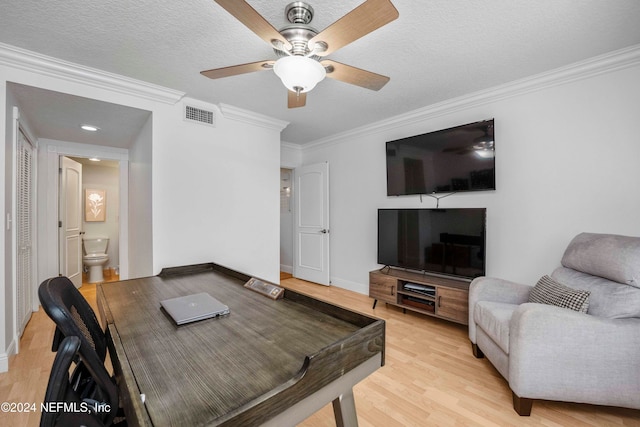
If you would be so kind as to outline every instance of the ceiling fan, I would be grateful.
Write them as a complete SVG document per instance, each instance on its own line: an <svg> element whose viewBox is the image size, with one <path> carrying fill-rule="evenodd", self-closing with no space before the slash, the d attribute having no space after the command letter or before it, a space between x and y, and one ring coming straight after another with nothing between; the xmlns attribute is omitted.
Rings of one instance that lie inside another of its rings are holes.
<svg viewBox="0 0 640 427"><path fill-rule="evenodd" d="M351 84L376 91L382 88L390 79L385 76L323 58L337 50L396 19L400 15L390 0L367 0L319 33L308 24L313 20L314 9L308 4L301 1L291 2L285 9L285 15L290 24L281 29L277 30L249 4L244 0L214 0L223 8L273 47L278 59L261 61L203 71L202 75L215 79L257 71L274 70L288 90L288 108L303 107L306 103L306 93L314 88L325 76Z"/></svg>

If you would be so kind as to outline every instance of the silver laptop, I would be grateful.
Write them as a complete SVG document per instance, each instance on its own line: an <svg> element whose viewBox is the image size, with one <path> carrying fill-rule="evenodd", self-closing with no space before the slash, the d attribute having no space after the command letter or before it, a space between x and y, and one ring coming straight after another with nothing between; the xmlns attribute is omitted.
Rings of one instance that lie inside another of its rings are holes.
<svg viewBox="0 0 640 427"><path fill-rule="evenodd" d="M165 311L171 316L177 325L188 323L228 314L229 310L228 306L222 303L207 293L200 293L164 300L160 302Z"/></svg>

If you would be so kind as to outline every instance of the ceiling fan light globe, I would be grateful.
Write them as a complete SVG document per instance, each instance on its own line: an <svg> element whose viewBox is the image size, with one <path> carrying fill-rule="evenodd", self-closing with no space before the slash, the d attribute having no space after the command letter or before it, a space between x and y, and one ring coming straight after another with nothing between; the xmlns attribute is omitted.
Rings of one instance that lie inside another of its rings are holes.
<svg viewBox="0 0 640 427"><path fill-rule="evenodd" d="M297 93L305 93L311 90L321 81L326 77L326 69L316 60L303 56L287 56L277 60L273 68L275 73L281 80L285 87L290 90Z"/></svg>

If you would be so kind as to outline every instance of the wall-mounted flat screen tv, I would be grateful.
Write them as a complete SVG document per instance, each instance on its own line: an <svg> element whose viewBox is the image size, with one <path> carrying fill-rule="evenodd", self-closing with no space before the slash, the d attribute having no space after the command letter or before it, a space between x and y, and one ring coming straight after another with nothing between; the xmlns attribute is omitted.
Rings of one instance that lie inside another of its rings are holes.
<svg viewBox="0 0 640 427"><path fill-rule="evenodd" d="M457 208L453 209L378 209L378 263L386 266L403 268L438 275L454 276L470 280L476 277L485 275L485 254L486 208Z"/></svg>
<svg viewBox="0 0 640 427"><path fill-rule="evenodd" d="M491 119L392 141L386 142L387 190L387 194L391 196L471 191L495 190L494 120Z"/></svg>

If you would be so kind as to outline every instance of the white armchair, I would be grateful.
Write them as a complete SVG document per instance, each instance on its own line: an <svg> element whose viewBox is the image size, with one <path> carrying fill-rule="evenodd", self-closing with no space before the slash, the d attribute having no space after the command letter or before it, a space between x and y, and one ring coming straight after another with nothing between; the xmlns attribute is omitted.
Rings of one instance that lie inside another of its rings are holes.
<svg viewBox="0 0 640 427"><path fill-rule="evenodd" d="M514 409L521 415L530 415L533 399L557 400L616 406L640 409L640 238L621 236L583 233L575 237L565 252L561 266L553 272L551 281L570 288L567 294L576 294L575 290L588 291L588 312L584 313L553 305L528 302L534 286L485 277L474 280L470 286L469 305L469 335L475 357L486 357L507 380L512 391Z"/></svg>

